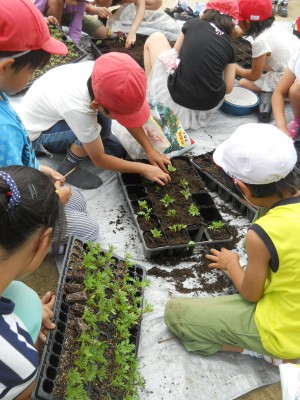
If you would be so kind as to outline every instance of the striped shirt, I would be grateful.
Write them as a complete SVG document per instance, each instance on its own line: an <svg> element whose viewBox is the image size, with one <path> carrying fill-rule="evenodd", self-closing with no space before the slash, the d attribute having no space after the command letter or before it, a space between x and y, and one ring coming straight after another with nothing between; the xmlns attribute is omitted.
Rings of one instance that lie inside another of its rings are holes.
<svg viewBox="0 0 300 400"><path fill-rule="evenodd" d="M13 313L15 305L13 302L1 296L0 301L0 399L10 400L21 394L35 379L39 362L37 352L30 336L21 320Z"/></svg>

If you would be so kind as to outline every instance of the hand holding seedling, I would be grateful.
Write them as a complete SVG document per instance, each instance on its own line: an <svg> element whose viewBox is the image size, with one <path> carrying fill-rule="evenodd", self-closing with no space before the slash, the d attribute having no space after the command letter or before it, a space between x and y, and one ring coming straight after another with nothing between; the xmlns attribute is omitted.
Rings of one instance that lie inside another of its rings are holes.
<svg viewBox="0 0 300 400"><path fill-rule="evenodd" d="M113 22L113 17L112 13L107 9L109 8L103 7L97 7L98 11L98 16L101 18L111 18Z"/></svg>
<svg viewBox="0 0 300 400"><path fill-rule="evenodd" d="M133 46L134 46L134 45L136 41L136 34L134 33L129 32L125 43L125 48L129 48Z"/></svg>
<svg viewBox="0 0 300 400"><path fill-rule="evenodd" d="M169 174L165 173L162 169L155 165L143 164L143 168L142 175L147 179L151 181L156 182L163 186L170 181L170 177Z"/></svg>
<svg viewBox="0 0 300 400"><path fill-rule="evenodd" d="M166 165L168 166L171 165L171 161L170 161L169 157L164 154L162 154L157 151L153 148L147 152L147 156L150 163L159 167L166 173L168 173L168 171Z"/></svg>

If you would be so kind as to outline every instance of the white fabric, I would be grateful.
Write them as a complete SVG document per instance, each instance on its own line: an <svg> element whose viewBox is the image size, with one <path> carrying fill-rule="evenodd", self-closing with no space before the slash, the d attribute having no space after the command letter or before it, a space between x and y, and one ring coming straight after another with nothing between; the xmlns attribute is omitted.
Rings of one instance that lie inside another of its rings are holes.
<svg viewBox="0 0 300 400"><path fill-rule="evenodd" d="M300 80L300 51L297 51L290 60L288 64L288 67L290 71L294 74L295 74L297 79Z"/></svg>
<svg viewBox="0 0 300 400"><path fill-rule="evenodd" d="M151 99L152 98L168 106L178 117L184 129L190 129L195 130L201 128L205 128L208 124L214 113L221 105L223 101L213 109L205 111L192 110L175 103L171 97L167 84L169 64L166 59L166 53L170 58L171 64L173 61L173 54L170 50L166 50L159 56L154 65L148 78L147 85L147 97Z"/></svg>
<svg viewBox="0 0 300 400"><path fill-rule="evenodd" d="M259 57L264 54L271 53L271 54L267 56L265 68L269 72L261 76L259 80L255 81L255 85L264 91L273 91L275 88L284 70L288 67L288 63L295 52L299 51L300 47L300 43L299 39L275 22L274 22L271 27L262 32L252 43L252 57L255 58Z"/></svg>
<svg viewBox="0 0 300 400"><path fill-rule="evenodd" d="M89 143L99 137L100 127L97 121L97 112L91 108L91 99L88 92L87 85L87 80L91 75L94 64L93 60L82 63L70 64L54 68L45 74L34 83L23 98L19 114L29 135L31 141L35 140L40 136L41 132L50 128L56 123L61 120L65 120L79 140L83 143Z"/></svg>

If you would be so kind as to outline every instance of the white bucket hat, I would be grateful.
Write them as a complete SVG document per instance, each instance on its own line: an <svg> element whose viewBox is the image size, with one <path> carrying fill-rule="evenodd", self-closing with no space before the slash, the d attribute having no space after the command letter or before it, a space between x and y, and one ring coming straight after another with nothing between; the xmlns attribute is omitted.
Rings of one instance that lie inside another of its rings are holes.
<svg viewBox="0 0 300 400"><path fill-rule="evenodd" d="M245 183L261 185L279 181L287 176L292 171L296 164L297 160L297 154L292 140L284 133L276 127L268 124L250 123L239 126L229 138L219 145L213 154L213 161L220 167L231 177L240 180Z"/></svg>

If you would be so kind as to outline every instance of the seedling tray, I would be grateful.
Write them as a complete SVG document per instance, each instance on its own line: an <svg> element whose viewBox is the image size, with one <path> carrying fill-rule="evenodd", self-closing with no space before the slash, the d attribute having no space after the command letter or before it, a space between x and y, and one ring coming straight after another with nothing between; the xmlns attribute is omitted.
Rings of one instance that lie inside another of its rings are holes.
<svg viewBox="0 0 300 400"><path fill-rule="evenodd" d="M68 49L68 53L64 56L52 55L50 60L48 64L42 69L36 70L31 79L25 87L20 91L22 92L26 90L40 77L45 73L51 69L58 66L78 62L84 58L88 53L84 50L75 42L68 36L65 33L61 27L57 25L56 26L50 25L50 32L51 36L62 42L66 45Z"/></svg>
<svg viewBox="0 0 300 400"><path fill-rule="evenodd" d="M107 53L112 52L118 52L125 53L129 55L144 69L143 55L144 49L144 44L148 36L141 34L136 34L136 41L135 45L130 48L126 49L125 46L126 37L124 37L124 41L117 37L113 37L105 39L101 39L91 38L91 49L94 59L96 59L100 56Z"/></svg>
<svg viewBox="0 0 300 400"><path fill-rule="evenodd" d="M148 181L138 174L118 173L118 178L121 185L140 238L143 247L143 251L146 258L150 259L163 256L174 256L197 252L202 250L204 246L220 248L227 242L231 242L233 238L224 221L213 199L205 188L204 183L199 175L197 170L187 157L173 157L172 163L176 168L176 172L171 172L172 182L162 187L152 182ZM227 231L226 237L216 240L212 240L208 227L213 221L222 221ZM187 226L183 229L186 241L176 244L172 243L170 237L171 233L169 227L180 223ZM165 243L153 247L147 244L145 238L150 236L152 228L156 228L161 231ZM140 201L146 201L147 206L152 209L150 216L150 227L143 221L144 217L139 215L140 209ZM179 177L180 183L174 174L185 176L191 195L187 200L181 193L182 188L181 186L182 181ZM173 205L166 207L162 204L163 198L167 195L174 197L177 193L177 197ZM167 211L173 208L187 211L183 217L181 212L174 217L168 218L166 215ZM188 213L188 208L192 204L197 207L199 212L199 216L193 216ZM186 218L179 221L179 216ZM160 193L155 193L157 188Z"/></svg>
<svg viewBox="0 0 300 400"><path fill-rule="evenodd" d="M74 313L71 314L72 309L81 303L75 303L67 297L71 295L66 292L66 286L75 282L70 274L78 261L78 254L83 254L87 251L88 245L85 241L77 237L72 237L69 241L66 251L63 263L63 270L59 280L54 308L54 312L53 321L56 325L55 329L50 331L47 338L47 342L44 348L37 377L36 384L31 398L42 400L63 400L55 395L55 381L58 376L61 357L65 346L65 335L71 316L74 320ZM145 268L136 264L128 268L129 277L142 282L145 278ZM141 322L130 330L130 343L135 344L135 356L137 356L138 350ZM116 277L118 276L120 265L125 260L117 255L112 254L113 263L108 264L109 268L114 268L113 270ZM91 384L88 384L86 391L90 399L101 398L91 394L92 390ZM141 298L141 303L137 304L142 310L143 294L139 292L135 295ZM98 257L106 253L108 251L101 248ZM99 331L99 338L104 335L99 326L102 324L98 322ZM107 322L108 332L110 332L110 322ZM105 338L109 339L109 334L106 333ZM72 293L76 295L80 293Z"/></svg>
<svg viewBox="0 0 300 400"><path fill-rule="evenodd" d="M204 181L206 186L209 191L217 192L218 196L223 200L230 203L234 209L240 213L245 217L251 222L252 222L256 212L254 208L249 205L245 205L236 194L231 191L215 177L210 174L204 169L199 166L195 160L196 160L202 157L198 156L191 159L191 163L197 168L199 174ZM206 153L204 156L207 158L209 158L210 153Z"/></svg>

